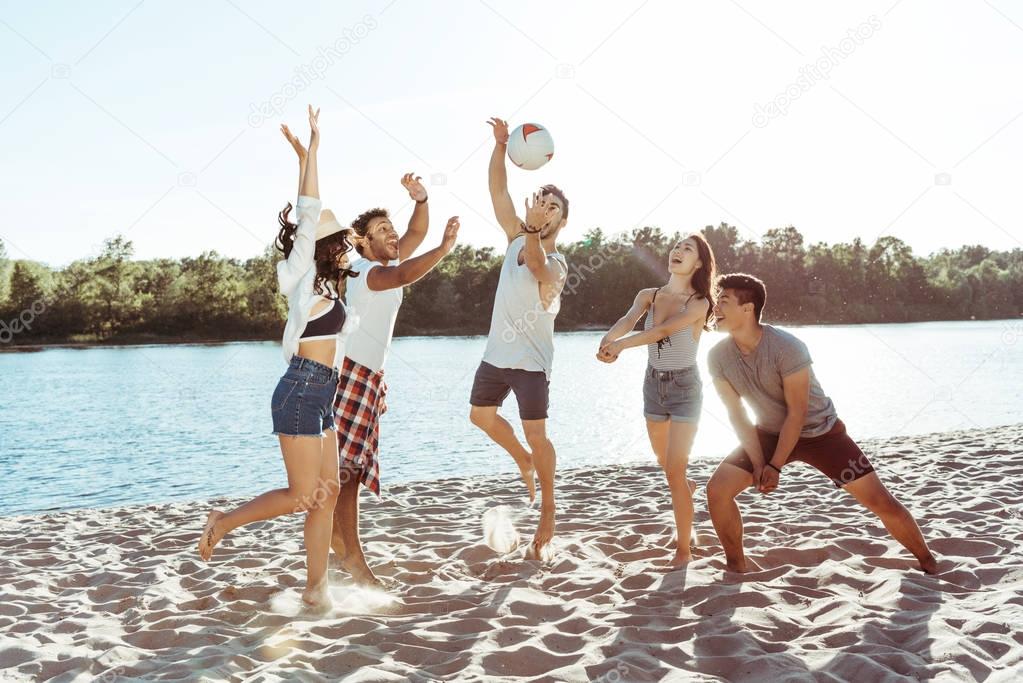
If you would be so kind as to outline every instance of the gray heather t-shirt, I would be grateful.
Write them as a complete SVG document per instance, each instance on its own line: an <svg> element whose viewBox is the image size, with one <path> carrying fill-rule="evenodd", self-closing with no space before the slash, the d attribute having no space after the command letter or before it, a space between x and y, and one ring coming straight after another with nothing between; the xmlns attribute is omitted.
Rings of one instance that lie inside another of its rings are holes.
<svg viewBox="0 0 1023 683"><path fill-rule="evenodd" d="M787 413L782 378L811 365L812 360L805 344L793 335L770 325L762 325L763 337L756 348L748 357L742 354L730 336L715 345L710 351L708 357L709 371L713 379L726 379L741 397L747 400L755 412L758 426L764 431L776 434L780 432ZM838 419L833 402L823 393L811 366L809 401L801 437L812 437L827 433Z"/></svg>

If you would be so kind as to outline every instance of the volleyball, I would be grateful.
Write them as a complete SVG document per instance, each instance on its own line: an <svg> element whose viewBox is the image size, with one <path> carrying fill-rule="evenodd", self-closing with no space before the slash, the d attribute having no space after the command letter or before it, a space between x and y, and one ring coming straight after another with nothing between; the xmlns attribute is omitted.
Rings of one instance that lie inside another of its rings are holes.
<svg viewBox="0 0 1023 683"><path fill-rule="evenodd" d="M535 123L526 123L517 127L510 135L507 152L510 160L518 167L527 170L537 170L553 158L554 148L553 140L547 128Z"/></svg>

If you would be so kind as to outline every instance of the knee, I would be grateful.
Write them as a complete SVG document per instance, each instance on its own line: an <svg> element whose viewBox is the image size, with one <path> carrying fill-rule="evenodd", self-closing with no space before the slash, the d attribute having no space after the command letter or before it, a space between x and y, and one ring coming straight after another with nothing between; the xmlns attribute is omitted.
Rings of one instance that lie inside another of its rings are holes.
<svg viewBox="0 0 1023 683"><path fill-rule="evenodd" d="M534 452L546 448L549 443L545 430L530 429L525 431L524 435L530 450Z"/></svg>
<svg viewBox="0 0 1023 683"><path fill-rule="evenodd" d="M293 492L296 502L296 512L311 512L316 510L325 509L333 510L336 504L339 493L338 481L320 481L313 484L300 487Z"/></svg>
<svg viewBox="0 0 1023 683"><path fill-rule="evenodd" d="M882 517L891 517L901 514L904 510L903 506L889 493L872 496L864 501L864 505L877 516Z"/></svg>
<svg viewBox="0 0 1023 683"><path fill-rule="evenodd" d="M714 505L730 501L735 498L735 493L720 474L717 471L711 478L706 486L706 492L709 504Z"/></svg>
<svg viewBox="0 0 1023 683"><path fill-rule="evenodd" d="M493 412L481 408L477 406L471 406L469 418L471 423L482 430L487 431L491 428L495 416Z"/></svg>
<svg viewBox="0 0 1023 683"><path fill-rule="evenodd" d="M687 459L677 459L669 458L664 468L667 481L670 488L677 488L681 487L688 488L687 467Z"/></svg>

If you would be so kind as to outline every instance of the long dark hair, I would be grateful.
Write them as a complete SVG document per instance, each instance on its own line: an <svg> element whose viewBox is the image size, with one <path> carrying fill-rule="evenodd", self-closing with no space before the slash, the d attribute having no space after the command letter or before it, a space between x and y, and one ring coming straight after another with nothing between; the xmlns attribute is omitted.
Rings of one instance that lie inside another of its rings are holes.
<svg viewBox="0 0 1023 683"><path fill-rule="evenodd" d="M314 291L322 296L341 295L345 278L358 276L357 272L339 265L340 256L354 249L348 240L349 230L342 230L316 241L314 256L316 267L316 275L314 281ZM278 216L280 229L274 246L288 259L294 245L295 236L298 226L287 219L293 207L290 201ZM334 291L330 291L326 283L333 285Z"/></svg>
<svg viewBox="0 0 1023 683"><path fill-rule="evenodd" d="M693 233L684 238L693 240L697 244L698 256L702 266L692 275L691 282L692 287L699 296L710 301L703 329L710 332L711 322L714 318L713 311L715 304L716 261L712 249L701 233Z"/></svg>

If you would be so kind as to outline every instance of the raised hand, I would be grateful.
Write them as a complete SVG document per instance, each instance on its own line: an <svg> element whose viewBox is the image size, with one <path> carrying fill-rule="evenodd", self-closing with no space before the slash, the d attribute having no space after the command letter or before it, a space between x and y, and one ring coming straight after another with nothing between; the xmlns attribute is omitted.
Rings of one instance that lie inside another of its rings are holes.
<svg viewBox="0 0 1023 683"><path fill-rule="evenodd" d="M421 176L416 176L412 173L407 173L402 176L401 183L408 192L410 196L414 201L421 202L426 200L428 196L427 191L421 182Z"/></svg>
<svg viewBox="0 0 1023 683"><path fill-rule="evenodd" d="M539 192L535 192L532 196L532 205L529 198L525 199L526 222L526 231L532 233L538 232L547 227L554 211L554 206L549 196L543 194Z"/></svg>
<svg viewBox="0 0 1023 683"><path fill-rule="evenodd" d="M496 143L503 145L507 144L509 139L509 131L508 124L505 120L495 117L493 117L486 122L492 127Z"/></svg>
<svg viewBox="0 0 1023 683"><path fill-rule="evenodd" d="M316 152L318 148L319 142L318 117L320 113L320 109L318 108L314 111L311 105L308 105L309 122L311 131L310 137L309 150L311 152Z"/></svg>
<svg viewBox="0 0 1023 683"><path fill-rule="evenodd" d="M453 216L448 219L444 232L441 245L442 248L449 252L453 249L456 243L460 224L458 216Z"/></svg>
<svg viewBox="0 0 1023 683"><path fill-rule="evenodd" d="M306 149L297 137L290 130L286 124L281 124L281 131L293 148L298 156L300 164L304 165L306 161L308 154Z"/></svg>

